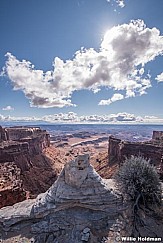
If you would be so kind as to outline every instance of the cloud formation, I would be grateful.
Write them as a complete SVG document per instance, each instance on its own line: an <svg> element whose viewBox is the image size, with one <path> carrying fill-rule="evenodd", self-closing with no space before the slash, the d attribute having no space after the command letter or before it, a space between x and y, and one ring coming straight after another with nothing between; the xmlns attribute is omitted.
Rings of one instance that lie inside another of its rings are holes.
<svg viewBox="0 0 163 243"><path fill-rule="evenodd" d="M157 75L156 80L159 82L163 82L163 71L161 74Z"/></svg>
<svg viewBox="0 0 163 243"><path fill-rule="evenodd" d="M125 7L125 1L123 0L105 0L110 3L113 2L115 2L118 6L122 8Z"/></svg>
<svg viewBox="0 0 163 243"><path fill-rule="evenodd" d="M80 124L78 123L85 124L110 124L129 123L133 124L138 123L163 123L163 119L159 118L155 116L145 116L143 117L132 114L126 112L116 113L118 114L98 115L87 115L79 116L75 113L74 112L70 112L68 113L61 113L43 116L44 117L21 117L5 116L0 114L0 121L7 122L27 122L38 123L38 124L46 122L46 123L57 124L67 123L70 124Z"/></svg>
<svg viewBox="0 0 163 243"><path fill-rule="evenodd" d="M110 120L114 122L118 121L121 122L142 122L143 120L143 118L139 116L134 116L136 115L128 113L124 112L121 112L123 113L111 114L110 116Z"/></svg>
<svg viewBox="0 0 163 243"><path fill-rule="evenodd" d="M7 111L11 111L15 109L9 105L7 106L2 108L2 110Z"/></svg>
<svg viewBox="0 0 163 243"><path fill-rule="evenodd" d="M99 103L99 105L109 105L113 102L124 99L124 96L123 95L119 93L116 93L112 96L113 97L107 100L101 100Z"/></svg>
<svg viewBox="0 0 163 243"><path fill-rule="evenodd" d="M14 90L22 90L26 96L30 101L31 106L41 107L44 108L53 107L76 106L71 101L71 97L74 91L85 90L89 90L95 93L100 91L101 87L109 88L115 91L114 96L105 101L99 101L99 104L103 103L107 103L109 104L121 99L116 99L117 95L117 91L123 91L126 93L123 97L119 95L119 98L127 98L136 96L146 94L147 90L151 85L150 76L145 74L144 65L153 60L159 55L163 55L163 39L158 29L154 28L147 28L142 20L136 20L129 23L116 26L107 31L103 39L99 50L97 51L92 48L88 49L83 48L76 52L73 59L64 61L58 57L55 57L53 64L53 70L45 72L41 70L36 70L33 64L25 60L20 61L10 53L6 53L7 59L6 64L2 72L7 75L12 82Z"/></svg>

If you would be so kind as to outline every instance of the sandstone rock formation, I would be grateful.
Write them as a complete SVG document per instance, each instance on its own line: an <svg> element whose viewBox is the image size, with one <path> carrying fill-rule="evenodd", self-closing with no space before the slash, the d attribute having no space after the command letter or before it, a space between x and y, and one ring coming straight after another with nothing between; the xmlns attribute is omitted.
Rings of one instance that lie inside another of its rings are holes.
<svg viewBox="0 0 163 243"><path fill-rule="evenodd" d="M20 235L26 239L26 243L31 241L40 243L49 242L64 243L101 242L102 238L108 234L110 228L117 224L118 229L114 234L119 234L122 225L117 223L118 218L124 209L122 201L122 197L116 190L113 180L105 180L100 177L89 163L89 155L80 155L74 160L67 163L56 181L47 192L39 195L36 199L23 201L23 202L16 204L12 207L8 207L0 209L0 226L2 230L2 237L4 242L14 242L14 237L18 238Z"/></svg>
<svg viewBox="0 0 163 243"><path fill-rule="evenodd" d="M109 164L111 165L115 163L122 163L125 159L125 157L129 157L132 155L138 156L138 155L142 156L147 159L150 159L151 163L156 166L160 168L161 160L161 159L163 155L163 141L162 136L163 138L163 132L159 131L154 131L153 134L152 140L143 142L134 142L124 141L120 139L116 138L112 136L109 137L109 147L108 151L109 157Z"/></svg>
<svg viewBox="0 0 163 243"><path fill-rule="evenodd" d="M2 126L0 126L0 142L9 140L8 134L5 128L2 128Z"/></svg>
<svg viewBox="0 0 163 243"><path fill-rule="evenodd" d="M34 214L39 215L46 214L46 210L52 207L54 211L57 209L65 207L65 208L78 206L79 207L89 208L94 210L98 210L107 211L115 213L114 211L116 207L114 206L119 204L122 198L121 199L113 193L111 189L109 191L108 182L101 178L89 163L89 155L84 154L79 156L74 160L66 164L59 177L57 180L47 192L38 197L34 206Z"/></svg>
<svg viewBox="0 0 163 243"><path fill-rule="evenodd" d="M4 128L0 127L0 183L4 185L0 187L0 207L14 204L25 199L25 195L28 197L37 195L42 192L46 191L49 187L56 179L56 171L52 167L50 159L46 157L43 153L44 149L50 145L50 141L49 134L45 131L38 128L26 127L22 127ZM11 176L12 171L14 171L14 175ZM9 177L7 173L11 174ZM3 182L5 178L5 184Z"/></svg>
<svg viewBox="0 0 163 243"><path fill-rule="evenodd" d="M89 155L79 155L76 159L67 163L61 173L56 182L52 185L48 191L40 195L35 199L31 199L18 203L11 207L5 207L0 210L0 226L1 238L3 243L14 243L18 242L35 243L82 243L86 242L91 243L106 243L121 242L125 242L120 238L123 236L131 236L132 230L132 210L129 204L123 204L122 196L116 187L114 180L110 179L103 179L96 173L94 169L89 163ZM162 219L155 220L157 215L152 216L141 209L142 219L137 227L138 231L136 237L152 237L159 238L163 237L163 228Z"/></svg>
<svg viewBox="0 0 163 243"><path fill-rule="evenodd" d="M26 193L24 189L23 189L21 177L21 172L20 170L14 162L7 162L5 163L0 163L0 179L1 177L0 184L0 208L5 206L8 205L12 205L17 202L22 201L26 199Z"/></svg>
<svg viewBox="0 0 163 243"><path fill-rule="evenodd" d="M153 131L152 140L156 141L157 140L161 142L162 140L163 142L163 131Z"/></svg>

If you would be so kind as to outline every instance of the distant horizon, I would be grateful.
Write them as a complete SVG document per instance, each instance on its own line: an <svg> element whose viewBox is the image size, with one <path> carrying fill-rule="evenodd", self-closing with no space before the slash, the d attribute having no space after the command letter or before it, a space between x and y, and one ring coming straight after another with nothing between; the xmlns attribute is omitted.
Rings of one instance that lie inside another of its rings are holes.
<svg viewBox="0 0 163 243"><path fill-rule="evenodd" d="M94 122L141 122L154 124L163 123L163 65L163 16L162 12L163 6L163 0L73 0L69 1L65 0L56 1L52 0L29 1L15 0L0 0L0 7L1 44L0 61L0 122L26 121L35 122L39 121L48 122Z"/></svg>
<svg viewBox="0 0 163 243"><path fill-rule="evenodd" d="M5 123L0 123L0 126L11 125L13 124L14 127L21 126L28 126L29 124L30 128L32 126L45 126L62 125L73 125L71 126L76 125L111 125L116 126L120 125L133 126L139 125L144 126L142 125L149 126L163 126L163 124L161 123L133 123L135 122L129 123L124 122L126 123L118 122L120 123L67 123L69 122L65 123L49 123L51 122L43 123L39 123L17 122L6 123L8 122ZM19 125L16 125L17 124Z"/></svg>

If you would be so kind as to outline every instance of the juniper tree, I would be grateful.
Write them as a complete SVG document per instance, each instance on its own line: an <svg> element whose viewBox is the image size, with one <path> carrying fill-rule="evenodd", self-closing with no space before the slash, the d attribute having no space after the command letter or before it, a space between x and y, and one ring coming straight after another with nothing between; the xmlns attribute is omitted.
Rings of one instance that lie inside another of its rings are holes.
<svg viewBox="0 0 163 243"><path fill-rule="evenodd" d="M139 226L145 227L150 233L151 229L147 227L142 216L141 211L145 212L148 214L152 214L149 212L156 212L156 206L161 205L161 184L156 170L154 166L150 165L149 160L148 161L141 157L140 156L136 157L132 156L131 158L127 158L122 166L119 170L115 177L117 183L120 190L123 194L125 198L131 202L132 214L131 213L132 227L132 236L136 235L140 235Z"/></svg>
<svg viewBox="0 0 163 243"><path fill-rule="evenodd" d="M161 185L159 177L157 172L154 166L149 163L149 159L148 161L142 157L138 156L139 157L131 156L130 158L126 158L124 163L116 175L115 178L118 184L118 186L120 190L126 198L127 199L133 201L135 206L143 205L149 207L147 206L154 205L159 205L161 202Z"/></svg>

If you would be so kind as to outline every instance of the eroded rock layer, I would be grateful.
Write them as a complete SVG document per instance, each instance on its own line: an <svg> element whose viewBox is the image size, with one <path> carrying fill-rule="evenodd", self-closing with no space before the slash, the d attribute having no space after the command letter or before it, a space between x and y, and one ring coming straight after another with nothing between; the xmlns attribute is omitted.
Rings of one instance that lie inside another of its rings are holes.
<svg viewBox="0 0 163 243"><path fill-rule="evenodd" d="M15 203L23 200L29 197L34 197L40 193L46 191L49 187L55 181L57 176L55 171L52 167L50 159L42 152L50 145L50 139L48 133L44 130L37 127L22 127L4 128L0 127L0 208L3 206L13 205Z"/></svg>
<svg viewBox="0 0 163 243"><path fill-rule="evenodd" d="M5 207L0 210L0 226L2 242L5 243L28 242L39 243L103 243L124 242L122 236L135 237L141 236L142 238L147 236L152 237L159 238L163 237L162 211L160 209L159 213L152 211L140 209L141 220L136 226L136 231L133 235L133 209L130 203L124 203L122 196L116 187L114 180L110 179L102 179L95 171L89 162L89 155L79 155L76 159L71 161L66 164L57 180L45 193L41 194L35 199L26 200L9 207Z"/></svg>
<svg viewBox="0 0 163 243"><path fill-rule="evenodd" d="M108 151L109 157L109 164L111 165L115 163L117 163L122 164L126 157L131 157L132 155L145 157L143 158L148 159L149 159L151 163L161 169L163 165L163 132L161 131L153 131L153 135L151 140L142 142L132 142L126 141L116 138L112 136L109 137L109 147ZM163 170L159 172L163 174Z"/></svg>
<svg viewBox="0 0 163 243"><path fill-rule="evenodd" d="M123 225L116 223L123 210L122 196L117 192L113 180L105 180L100 177L89 163L89 155L82 155L66 164L57 180L46 193L40 194L36 199L30 200L26 200L11 207L2 208L0 211L0 223L2 230L2 235L4 242L8 242L19 236L24 237L28 243L32 240L39 243L50 242L68 243L97 242L101 242L102 238L107 235L110 228L117 224L118 229L119 231Z"/></svg>

